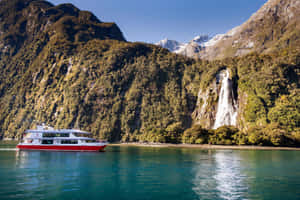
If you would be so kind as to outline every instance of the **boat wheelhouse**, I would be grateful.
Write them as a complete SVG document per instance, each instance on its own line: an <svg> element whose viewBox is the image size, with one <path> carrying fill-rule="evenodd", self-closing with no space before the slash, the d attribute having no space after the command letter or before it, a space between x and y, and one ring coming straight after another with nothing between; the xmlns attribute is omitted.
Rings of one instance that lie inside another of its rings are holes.
<svg viewBox="0 0 300 200"><path fill-rule="evenodd" d="M50 127L41 126L37 126L37 129L33 130L26 130L25 133L26 134L23 138L22 142L16 146L21 150L45 150L68 151L101 151L107 146L107 142L103 141L98 141L94 138L88 137L91 133L79 130L73 129L62 129L56 130Z"/></svg>

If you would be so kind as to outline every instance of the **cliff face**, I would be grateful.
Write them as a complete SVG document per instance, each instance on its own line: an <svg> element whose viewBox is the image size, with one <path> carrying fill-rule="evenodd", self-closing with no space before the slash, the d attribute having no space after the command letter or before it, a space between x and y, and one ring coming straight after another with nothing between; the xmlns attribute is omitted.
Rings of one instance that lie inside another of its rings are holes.
<svg viewBox="0 0 300 200"><path fill-rule="evenodd" d="M291 48L267 55L251 54L244 57L211 62L193 59L171 53L167 50L153 45L126 42L117 26L113 23L103 23L89 12L81 11L69 4L55 6L45 1L2 0L0 9L0 133L2 138L19 138L25 129L32 128L35 124L44 122L57 128L80 128L92 132L94 137L107 139L111 141L123 141L147 140L149 132L156 141L167 135L169 138L198 123L207 128L212 128L215 122L221 88L218 74L225 69L229 70L229 78L232 82L231 88L238 105L238 113L236 125L247 134L258 134L257 130L253 131L253 127L260 127L262 131L276 127L284 131L282 135L297 138L299 133L299 72L300 60L298 48Z"/></svg>
<svg viewBox="0 0 300 200"><path fill-rule="evenodd" d="M220 59L228 57L242 56L252 52L263 53L269 53L287 48L299 48L300 40L299 32L300 28L299 22L300 18L300 1L296 0L269 0L265 5L249 18L250 19L240 26L233 29L226 34L219 37L215 44L206 48L198 54L200 58L212 60L213 59Z"/></svg>

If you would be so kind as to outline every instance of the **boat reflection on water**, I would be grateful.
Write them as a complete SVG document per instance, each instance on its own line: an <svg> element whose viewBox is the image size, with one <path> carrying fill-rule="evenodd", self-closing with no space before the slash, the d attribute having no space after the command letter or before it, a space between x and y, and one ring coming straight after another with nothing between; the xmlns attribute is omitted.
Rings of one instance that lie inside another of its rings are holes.
<svg viewBox="0 0 300 200"><path fill-rule="evenodd" d="M27 162L28 164L28 152L22 151L21 151L17 149L16 152L16 160L15 158L16 162L16 167L20 168L24 168L26 165ZM38 153L40 152L35 152Z"/></svg>
<svg viewBox="0 0 300 200"><path fill-rule="evenodd" d="M32 151L27 151L17 150L16 153L16 166L20 168L33 168L31 169L38 168L46 168L44 169L51 168L48 163L55 163L55 167L57 168L61 167L68 168L75 168L79 167L80 163L80 160L83 155L83 153L79 152L64 152ZM88 153L93 154L93 151Z"/></svg>
<svg viewBox="0 0 300 200"><path fill-rule="evenodd" d="M228 199L232 200L241 199L247 199L247 194L248 188L246 182L246 176L242 172L241 164L241 160L237 154L232 155L232 151L225 150L223 151L209 151L205 158L202 153L199 162L198 160L198 165L194 168L195 172L195 177L193 181L194 186L193 190L199 197L199 199ZM212 191L212 188L215 188L215 191Z"/></svg>
<svg viewBox="0 0 300 200"><path fill-rule="evenodd" d="M79 184L81 175L82 177L82 172L80 169L83 162L84 164L84 156L88 156L87 153L73 152L58 152L36 151L16 151L16 170L26 172L26 176L23 173L18 176L18 182L21 183L19 190L28 192L32 192L32 195L37 195L37 193L44 191L51 191L57 194L62 192L60 187L72 188L72 190L79 190ZM90 154L94 154L91 151ZM48 195L52 196L50 193Z"/></svg>

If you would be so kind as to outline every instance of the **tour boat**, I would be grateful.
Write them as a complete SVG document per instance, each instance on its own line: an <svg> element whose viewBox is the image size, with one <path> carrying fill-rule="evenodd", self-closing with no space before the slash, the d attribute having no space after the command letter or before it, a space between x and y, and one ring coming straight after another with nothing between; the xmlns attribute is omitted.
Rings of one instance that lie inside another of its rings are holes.
<svg viewBox="0 0 300 200"><path fill-rule="evenodd" d="M43 150L66 151L102 151L107 146L107 142L103 141L98 141L95 139L86 136L92 133L79 130L71 129L64 129L56 130L50 127L41 126L37 126L37 129L33 130L26 130L22 142L17 145L17 148L21 150Z"/></svg>

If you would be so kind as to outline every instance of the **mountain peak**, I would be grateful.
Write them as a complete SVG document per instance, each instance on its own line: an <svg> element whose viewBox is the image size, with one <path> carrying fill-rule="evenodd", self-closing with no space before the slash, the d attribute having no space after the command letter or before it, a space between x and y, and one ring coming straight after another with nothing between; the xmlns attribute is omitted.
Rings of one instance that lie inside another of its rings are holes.
<svg viewBox="0 0 300 200"><path fill-rule="evenodd" d="M175 40L171 40L167 38L164 39L156 43L156 45L160 46L167 49L172 52L177 51L185 44L183 43L181 43Z"/></svg>
<svg viewBox="0 0 300 200"><path fill-rule="evenodd" d="M205 46L205 43L209 41L211 38L209 35L199 35L195 37L191 42L194 42L201 46Z"/></svg>
<svg viewBox="0 0 300 200"><path fill-rule="evenodd" d="M300 30L299 22L300 18L300 0L269 0L243 24L234 28L223 34L219 34L211 38L207 35L201 35L197 36L188 43L181 43L179 48L167 48L171 51L192 57L198 57L211 60L214 59L220 59L228 57L242 56L252 52L265 53L276 51L286 48L297 48L300 44L299 34Z"/></svg>
<svg viewBox="0 0 300 200"><path fill-rule="evenodd" d="M280 49L295 47L300 43L299 37L297 36L300 30L299 22L300 18L300 0L269 0L243 24L234 28L225 34L214 38L214 42L198 54L200 57L206 59L217 59L235 56L241 56L252 52L265 53L276 51ZM292 39L294 42L290 43Z"/></svg>
<svg viewBox="0 0 300 200"><path fill-rule="evenodd" d="M208 35L198 35L189 42L187 43L181 43L175 40L164 39L155 44L158 45L164 48L166 48L170 51L176 53L192 57L195 54L200 52L202 48L205 48L207 42L209 42L210 38Z"/></svg>

